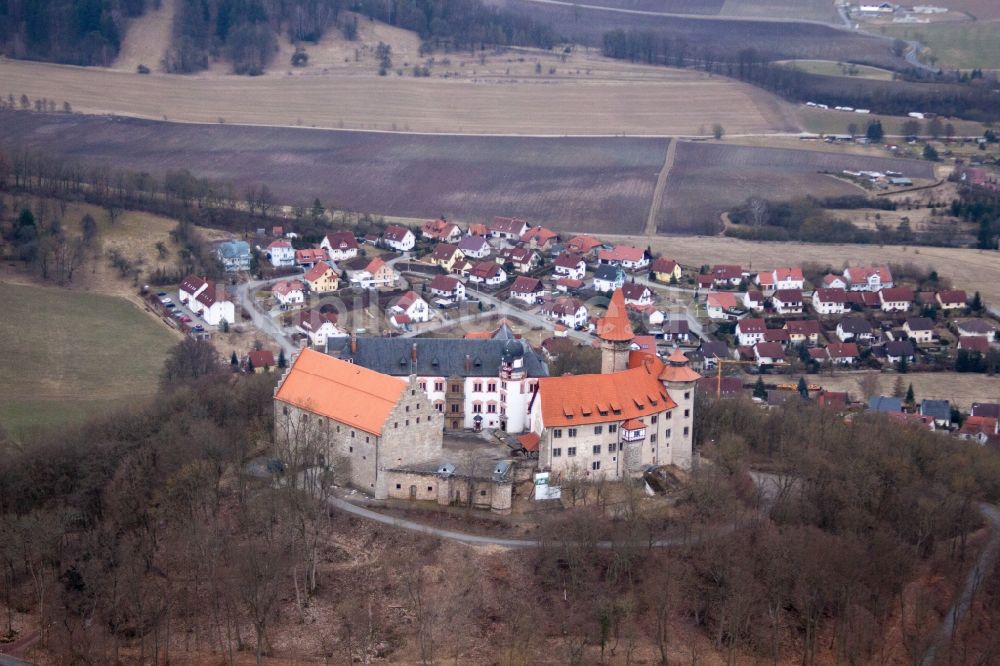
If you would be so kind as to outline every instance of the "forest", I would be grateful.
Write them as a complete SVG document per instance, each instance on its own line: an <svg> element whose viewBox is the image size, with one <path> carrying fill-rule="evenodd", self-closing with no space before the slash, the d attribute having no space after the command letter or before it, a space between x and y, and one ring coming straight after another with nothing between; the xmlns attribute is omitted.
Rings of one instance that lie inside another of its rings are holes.
<svg viewBox="0 0 1000 666"><path fill-rule="evenodd" d="M768 412L747 401L698 399L695 439L706 460L668 502L650 501L639 489L617 494L605 483L567 485L563 510L539 516L540 548L520 551L482 550L352 520L324 509L326 483L301 473L304 457L271 444L273 375L243 375L222 362L210 343L187 340L169 354L157 399L75 428L38 432L16 442L0 440L0 606L27 610L41 631L38 650L56 662L95 663L186 660L209 654L233 664L240 653L325 659L327 663L362 663L395 657L425 664L456 660L466 663L675 663L714 654L724 659L794 660L804 664L916 661L928 648L947 598L974 557L980 520L976 502L1000 498L1000 457L994 450L858 414L850 421L809 401ZM1000 637L984 629L1000 610L1000 591L993 571L977 591L977 602L949 649L954 664L986 664ZM762 466L772 471L773 490L757 491L748 471ZM688 535L673 548L653 548L654 537L667 533ZM262 475L246 463L261 457L285 461ZM0 634L16 635L10 612L0 617ZM468 525L477 530L490 523L470 515Z"/></svg>

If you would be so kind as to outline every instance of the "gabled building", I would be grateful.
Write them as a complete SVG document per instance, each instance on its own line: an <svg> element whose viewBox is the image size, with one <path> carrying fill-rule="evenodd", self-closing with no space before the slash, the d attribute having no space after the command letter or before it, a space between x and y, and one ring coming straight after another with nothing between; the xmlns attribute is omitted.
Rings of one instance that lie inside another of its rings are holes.
<svg viewBox="0 0 1000 666"><path fill-rule="evenodd" d="M956 326L959 336L978 337L983 337L990 343L994 342L996 338L996 326L983 319L969 319L958 322Z"/></svg>
<svg viewBox="0 0 1000 666"><path fill-rule="evenodd" d="M910 340L917 344L929 344L933 342L934 332L934 324L932 320L926 317L909 317L905 322L903 326L904 331Z"/></svg>
<svg viewBox="0 0 1000 666"><path fill-rule="evenodd" d="M219 260L222 264L225 271L230 272L249 271L251 263L251 257L252 255L250 246L246 241L233 240L221 242L216 249L216 253Z"/></svg>
<svg viewBox="0 0 1000 666"><path fill-rule="evenodd" d="M635 283L626 283L621 287L624 298L627 305L646 306L653 304L653 294L651 290L644 285Z"/></svg>
<svg viewBox="0 0 1000 666"><path fill-rule="evenodd" d="M541 258L537 251L524 247L515 247L513 248L507 248L501 251L498 257L498 261L509 263L515 272L524 274L533 270L541 264Z"/></svg>
<svg viewBox="0 0 1000 666"><path fill-rule="evenodd" d="M842 365L850 365L856 363L859 359L860 354L856 343L839 343L833 342L828 345L825 350L831 363Z"/></svg>
<svg viewBox="0 0 1000 666"><path fill-rule="evenodd" d="M723 320L732 318L736 318L739 305L735 294L727 292L710 292L706 298L706 308L709 318L716 320Z"/></svg>
<svg viewBox="0 0 1000 666"><path fill-rule="evenodd" d="M968 416L959 431L958 437L965 440L975 441L983 446L998 434L998 419L993 417L981 416Z"/></svg>
<svg viewBox="0 0 1000 666"><path fill-rule="evenodd" d="M553 263L555 275L577 280L583 280L586 273L586 263L582 255L571 253L564 253L557 258Z"/></svg>
<svg viewBox="0 0 1000 666"><path fill-rule="evenodd" d="M517 277L512 284L510 291L511 298L522 302L528 305L535 305L539 299L545 292L542 282L539 279L521 275Z"/></svg>
<svg viewBox="0 0 1000 666"><path fill-rule="evenodd" d="M598 251L598 261L602 264L606 264L615 266L619 266L625 270L632 271L640 270L646 268L649 264L649 259L646 255L645 251L637 247L624 245L616 245L611 249Z"/></svg>
<svg viewBox="0 0 1000 666"><path fill-rule="evenodd" d="M347 231L341 231L327 234L320 243L320 247L326 251L331 261L338 262L349 260L358 256L359 250L359 246L356 238L353 232Z"/></svg>
<svg viewBox="0 0 1000 666"><path fill-rule="evenodd" d="M491 254L492 249L485 237L481 236L467 236L462 237L458 244L458 249L466 258L475 259L484 259Z"/></svg>
<svg viewBox="0 0 1000 666"><path fill-rule="evenodd" d="M763 341L767 330L766 324L764 320L759 318L745 318L737 322L735 330L736 337L740 346L752 346Z"/></svg>
<svg viewBox="0 0 1000 666"><path fill-rule="evenodd" d="M597 251L602 247L601 243L589 235L579 235L570 239L565 246L565 252L586 258L595 256Z"/></svg>
<svg viewBox="0 0 1000 666"><path fill-rule="evenodd" d="M933 419L934 427L940 429L946 429L950 426L951 420L951 406L949 400L937 399L926 399L921 402L919 415Z"/></svg>
<svg viewBox="0 0 1000 666"><path fill-rule="evenodd" d="M675 260L664 257L658 257L652 261L650 268L650 272L654 280L661 283L668 284L672 282L679 282L682 276L681 267Z"/></svg>
<svg viewBox="0 0 1000 666"><path fill-rule="evenodd" d="M874 337L871 323L863 317L844 317L838 324L836 330L837 337L843 342L850 341L871 341Z"/></svg>
<svg viewBox="0 0 1000 666"><path fill-rule="evenodd" d="M814 291L812 299L812 306L817 314L824 316L844 314L849 310L846 292L843 288L819 288Z"/></svg>
<svg viewBox="0 0 1000 666"><path fill-rule="evenodd" d="M846 290L848 285L846 281L842 276L834 274L826 274L821 281L821 287L824 288L841 289Z"/></svg>
<svg viewBox="0 0 1000 666"><path fill-rule="evenodd" d="M455 224L442 219L426 221L422 226L421 232L422 238L432 241L449 243L453 244L458 242L462 235L461 229Z"/></svg>
<svg viewBox="0 0 1000 666"><path fill-rule="evenodd" d="M526 233L528 229L528 225L526 221L515 218L496 216L488 225L489 235L495 238L499 238L509 241L519 241L522 235Z"/></svg>
<svg viewBox="0 0 1000 666"><path fill-rule="evenodd" d="M352 286L368 289L375 289L382 288L389 289L393 288L398 284L400 277L399 273L391 266L379 257L372 257L361 269L351 269L347 270L348 278Z"/></svg>
<svg viewBox="0 0 1000 666"><path fill-rule="evenodd" d="M789 331L783 329L766 329L763 342L776 342L787 348L790 341Z"/></svg>
<svg viewBox="0 0 1000 666"><path fill-rule="evenodd" d="M897 340L885 343L884 350L887 361L892 364L899 364L904 357L909 363L915 361L915 352L913 344L910 340Z"/></svg>
<svg viewBox="0 0 1000 666"><path fill-rule="evenodd" d="M305 297L305 284L301 281L296 279L294 280L284 280L277 283L272 287L272 294L275 299L280 305L285 306L304 303Z"/></svg>
<svg viewBox="0 0 1000 666"><path fill-rule="evenodd" d="M558 322L571 329L579 329L586 325L588 318L588 311L586 306L578 299L571 297L559 297L542 305L540 311L541 315Z"/></svg>
<svg viewBox="0 0 1000 666"><path fill-rule="evenodd" d="M623 269L619 266L607 264L603 264L596 268L592 279L592 285L594 290L601 293L607 293L621 288L625 282L625 275Z"/></svg>
<svg viewBox="0 0 1000 666"><path fill-rule="evenodd" d="M387 247L398 252L407 252L415 248L416 238L411 230L400 225L390 225L384 231L381 238L382 243Z"/></svg>
<svg viewBox="0 0 1000 666"><path fill-rule="evenodd" d="M322 261L316 264L304 274L304 281L308 286L310 291L315 294L322 294L334 292L339 288L339 275L330 265Z"/></svg>
<svg viewBox="0 0 1000 666"><path fill-rule="evenodd" d="M465 286L457 277L443 275L439 275L434 277L428 285L429 289L435 298L454 303L465 300L466 296L466 291Z"/></svg>
<svg viewBox="0 0 1000 666"><path fill-rule="evenodd" d="M803 311L803 298L801 290L797 289L777 289L772 296L772 303L776 312L783 315L792 314L801 314Z"/></svg>
<svg viewBox="0 0 1000 666"><path fill-rule="evenodd" d="M753 348L755 361L758 367L767 366L781 365L785 364L785 352L783 347L780 343L774 342L758 342Z"/></svg>
<svg viewBox="0 0 1000 666"><path fill-rule="evenodd" d="M327 251L322 248L308 248L295 251L295 264L304 269L308 269L314 267L317 263L330 261Z"/></svg>
<svg viewBox="0 0 1000 666"><path fill-rule="evenodd" d="M935 299L938 306L943 310L948 310L961 309L967 307L967 293L963 290L941 290L935 295Z"/></svg>
<svg viewBox="0 0 1000 666"><path fill-rule="evenodd" d="M984 336L960 336L958 340L957 349L980 354L984 356L989 353L990 343Z"/></svg>
<svg viewBox="0 0 1000 666"><path fill-rule="evenodd" d="M793 344L801 344L814 345L818 344L821 330L818 320L795 320L786 322L784 329L788 331L789 337L789 342Z"/></svg>
<svg viewBox="0 0 1000 666"><path fill-rule="evenodd" d="M503 284L507 279L507 274L503 267L495 262L487 260L478 262L472 266L468 273L468 279L471 283L493 287Z"/></svg>
<svg viewBox="0 0 1000 666"><path fill-rule="evenodd" d="M285 240L275 240L268 245L265 250L265 256L274 268L289 268L295 266L295 251L289 241Z"/></svg>
<svg viewBox="0 0 1000 666"><path fill-rule="evenodd" d="M408 319L410 323L423 323L429 321L431 317L430 307L424 299L414 291L410 290L400 296L390 308L390 312L394 314L405 315Z"/></svg>
<svg viewBox="0 0 1000 666"><path fill-rule="evenodd" d="M429 258L429 262L434 265L440 267L449 273L454 272L456 263L464 262L464 255L460 249L455 245L447 243L438 243Z"/></svg>
<svg viewBox="0 0 1000 666"><path fill-rule="evenodd" d="M530 249L547 252L557 243L559 238L557 233L544 227L532 227L521 236L521 241Z"/></svg>
<svg viewBox="0 0 1000 666"><path fill-rule="evenodd" d="M235 324L235 307L228 295L225 288L210 281L206 281L205 288L201 290L192 298L187 301L188 308L195 314L199 316L209 325L218 326L224 323Z"/></svg>
<svg viewBox="0 0 1000 666"><path fill-rule="evenodd" d="M749 290L741 296L743 305L746 309L759 312L763 310L765 305L765 299L764 295L761 291Z"/></svg>
<svg viewBox="0 0 1000 666"><path fill-rule="evenodd" d="M882 311L889 312L908 312L914 299L914 294L913 289L902 287L896 288L883 288L878 292Z"/></svg>
<svg viewBox="0 0 1000 666"><path fill-rule="evenodd" d="M736 287L741 283L745 276L743 269L737 265L724 265L720 264L712 267L711 274L714 286L719 287Z"/></svg>
<svg viewBox="0 0 1000 666"><path fill-rule="evenodd" d="M804 277L801 268L794 268L787 267L783 268L777 268L772 271L773 285L776 290L786 290L793 289L802 290L804 287Z"/></svg>
<svg viewBox="0 0 1000 666"><path fill-rule="evenodd" d="M869 291L876 292L894 286L892 275L888 266L859 266L845 268L843 274L848 289L852 291Z"/></svg>
<svg viewBox="0 0 1000 666"><path fill-rule="evenodd" d="M296 322L296 327L298 331L306 336L313 347L324 347L329 339L339 337L346 337L347 333L337 326L338 317L335 312L321 312L317 310L304 310L299 313Z"/></svg>
<svg viewBox="0 0 1000 666"><path fill-rule="evenodd" d="M188 275L180 284L178 290L178 301L182 304L188 303L198 295L208 288L211 282L204 278L194 275Z"/></svg>

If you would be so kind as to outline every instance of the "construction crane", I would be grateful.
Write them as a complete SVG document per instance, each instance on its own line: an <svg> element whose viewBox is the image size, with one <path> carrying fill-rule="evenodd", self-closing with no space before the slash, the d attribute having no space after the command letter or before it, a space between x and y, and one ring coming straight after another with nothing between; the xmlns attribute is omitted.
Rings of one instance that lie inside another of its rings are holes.
<svg viewBox="0 0 1000 666"><path fill-rule="evenodd" d="M756 365L756 362L752 361L743 361L737 360L716 358L717 370L717 398L721 398L721 382L723 365Z"/></svg>

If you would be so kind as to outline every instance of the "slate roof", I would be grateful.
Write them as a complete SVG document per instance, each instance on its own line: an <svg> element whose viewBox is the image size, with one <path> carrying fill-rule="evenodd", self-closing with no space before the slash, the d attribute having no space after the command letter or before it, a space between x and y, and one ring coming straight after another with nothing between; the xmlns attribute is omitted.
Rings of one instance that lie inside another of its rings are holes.
<svg viewBox="0 0 1000 666"><path fill-rule="evenodd" d="M352 352L351 341L347 336L327 340L327 353L331 355L383 374L398 376L407 376L412 373L422 376L449 377L453 376L470 377L495 377L499 375L501 362L505 355L523 356L525 372L532 377L548 377L548 368L540 356L525 342L518 340L490 339L406 338L362 337L356 338L356 351ZM470 356L470 364L466 370L465 356ZM412 362L414 346L416 350L416 362Z"/></svg>
<svg viewBox="0 0 1000 666"><path fill-rule="evenodd" d="M623 273L620 267L606 264L597 267L594 272L594 279L613 282L623 278Z"/></svg>
<svg viewBox="0 0 1000 666"><path fill-rule="evenodd" d="M920 411L920 415L933 417L936 420L950 421L951 417L951 408L949 400L935 399L926 399L921 402Z"/></svg>
<svg viewBox="0 0 1000 666"><path fill-rule="evenodd" d="M888 396L872 396L868 402L868 409L875 412L881 413L902 412L902 401L900 398Z"/></svg>
<svg viewBox="0 0 1000 666"><path fill-rule="evenodd" d="M860 317L844 317L839 323L839 327L845 332L850 333L855 335L871 333L872 327L870 323L867 319Z"/></svg>

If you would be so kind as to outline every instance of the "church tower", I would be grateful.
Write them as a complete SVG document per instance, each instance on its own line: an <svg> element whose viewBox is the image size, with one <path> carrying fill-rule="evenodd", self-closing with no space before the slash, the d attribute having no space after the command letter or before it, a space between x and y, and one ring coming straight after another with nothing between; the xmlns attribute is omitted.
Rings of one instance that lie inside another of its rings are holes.
<svg viewBox="0 0 1000 666"><path fill-rule="evenodd" d="M598 320L596 331L597 335L600 340L601 356L601 374L607 374L622 371L628 369L628 359L634 334L628 315L623 293L621 289L616 289L613 294L609 303L605 317Z"/></svg>
<svg viewBox="0 0 1000 666"><path fill-rule="evenodd" d="M672 424L669 439L671 463L687 470L691 467L693 452L693 420L695 385L702 376L689 367L689 360L676 346L667 359L667 363L658 378L665 386L671 399L677 404L670 422Z"/></svg>

